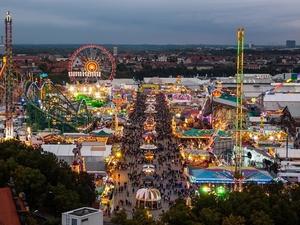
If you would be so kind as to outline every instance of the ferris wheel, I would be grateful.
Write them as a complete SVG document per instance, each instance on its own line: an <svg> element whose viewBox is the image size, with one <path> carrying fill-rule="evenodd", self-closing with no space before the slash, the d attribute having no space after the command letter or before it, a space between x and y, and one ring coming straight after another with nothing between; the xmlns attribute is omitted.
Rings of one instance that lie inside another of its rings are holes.
<svg viewBox="0 0 300 225"><path fill-rule="evenodd" d="M111 53L107 49L100 45L84 45L78 49L73 53L69 59L69 65L68 72L69 76L72 81L76 81L95 82L101 80L113 80L116 70L116 66L115 59Z"/></svg>

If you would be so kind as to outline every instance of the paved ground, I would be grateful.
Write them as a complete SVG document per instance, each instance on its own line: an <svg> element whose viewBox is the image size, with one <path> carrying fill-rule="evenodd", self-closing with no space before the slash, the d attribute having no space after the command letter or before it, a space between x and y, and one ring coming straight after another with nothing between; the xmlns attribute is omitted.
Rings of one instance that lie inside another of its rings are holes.
<svg viewBox="0 0 300 225"><path fill-rule="evenodd" d="M183 175L183 167L181 163L177 146L173 138L162 132L170 126L170 121L164 118L164 114L156 116L157 128L159 128L158 137L159 138L152 142L157 146L161 146L159 150L154 153L154 160L150 163L156 166L156 171L153 177L153 182L151 185L145 184L144 179L145 175L142 171L143 165L149 163L145 159L142 150L136 149L141 143L143 130L138 131L133 129L124 133L128 133L128 137L132 137L135 139L131 144L125 145L125 149L129 150L126 156L124 164L126 168L114 171L113 177L116 182L116 187L114 195L114 204L115 208L125 209L130 217L135 208L135 196L138 189L146 186L156 188L161 192L162 198L161 205L162 205L161 209L152 211L152 215L157 218L162 212L166 211L169 207L179 196L184 197L186 188L186 179ZM161 104L162 112L168 113L167 107ZM144 120L139 120L137 123L141 126Z"/></svg>

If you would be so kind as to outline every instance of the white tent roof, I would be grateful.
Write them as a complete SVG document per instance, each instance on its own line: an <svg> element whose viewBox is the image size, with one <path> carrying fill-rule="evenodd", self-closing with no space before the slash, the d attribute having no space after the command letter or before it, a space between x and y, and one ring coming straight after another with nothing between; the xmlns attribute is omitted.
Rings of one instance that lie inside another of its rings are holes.
<svg viewBox="0 0 300 225"><path fill-rule="evenodd" d="M111 151L111 146L109 145L104 146L98 145L92 146L94 145L83 145L81 149L81 155L84 157L106 157L110 155ZM46 145L42 145L42 149L47 152L50 152L56 155L57 156L72 156L74 155L73 150L76 146L77 145L57 144L44 144Z"/></svg>
<svg viewBox="0 0 300 225"><path fill-rule="evenodd" d="M273 94L265 95L264 100L264 102L270 101L279 102L300 102L300 93L277 93Z"/></svg>

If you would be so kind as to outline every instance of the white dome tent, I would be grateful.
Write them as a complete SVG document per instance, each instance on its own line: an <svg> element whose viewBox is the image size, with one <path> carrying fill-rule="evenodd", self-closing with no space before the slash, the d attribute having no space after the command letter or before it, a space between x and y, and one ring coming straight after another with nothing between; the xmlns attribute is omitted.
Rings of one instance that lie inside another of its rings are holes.
<svg viewBox="0 0 300 225"><path fill-rule="evenodd" d="M140 149L145 150L156 150L157 148L157 146L153 144L144 144L140 146Z"/></svg>
<svg viewBox="0 0 300 225"><path fill-rule="evenodd" d="M136 194L136 207L139 208L147 208L153 210L161 208L161 195L158 189L150 188L142 188L138 190Z"/></svg>

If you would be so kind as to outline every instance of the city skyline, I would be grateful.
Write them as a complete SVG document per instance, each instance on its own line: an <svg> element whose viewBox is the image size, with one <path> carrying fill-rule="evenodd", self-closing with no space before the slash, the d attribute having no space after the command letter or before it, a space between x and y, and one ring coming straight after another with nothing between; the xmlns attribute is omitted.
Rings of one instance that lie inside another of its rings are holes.
<svg viewBox="0 0 300 225"><path fill-rule="evenodd" d="M116 0L113 5L110 1L89 0L85 2L65 0L62 2L58 0L29 0L23 3L16 0L3 0L0 13L4 16L6 11L10 10L14 20L14 43L19 44L69 44L92 43L127 44L235 44L235 28L242 26L246 28L246 42L261 45L284 45L287 38L300 42L300 17L297 10L300 6L300 2L296 0L289 0L284 2L277 0L246 0L242 2L235 0L198 1L192 0L185 2L174 0L144 2L133 0ZM0 33L3 34L4 27Z"/></svg>

